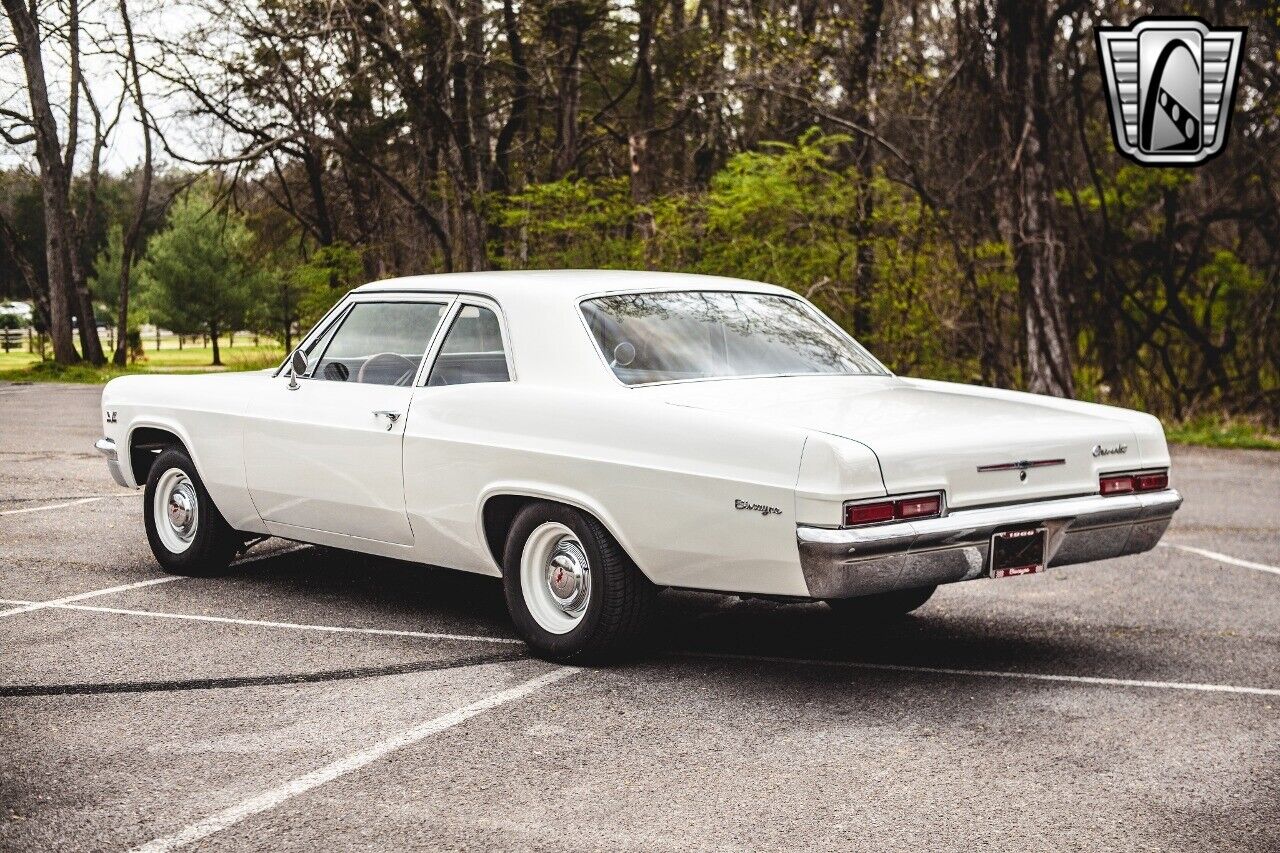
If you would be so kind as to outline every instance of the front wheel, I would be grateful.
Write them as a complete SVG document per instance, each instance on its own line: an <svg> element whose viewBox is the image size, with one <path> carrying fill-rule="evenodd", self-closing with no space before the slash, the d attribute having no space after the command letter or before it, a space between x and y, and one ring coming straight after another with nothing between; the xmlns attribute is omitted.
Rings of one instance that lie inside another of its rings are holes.
<svg viewBox="0 0 1280 853"><path fill-rule="evenodd" d="M241 538L227 523L214 505L190 457L182 449L170 448L160 453L151 466L145 489L145 523L148 540L155 557L165 571L175 574L197 576L212 575L225 571L241 545Z"/></svg>
<svg viewBox="0 0 1280 853"><path fill-rule="evenodd" d="M878 594L842 599L832 599L827 601L828 606L838 614L845 617L868 621L884 621L903 616L925 604L935 591L936 585L917 589L901 590Z"/></svg>
<svg viewBox="0 0 1280 853"><path fill-rule="evenodd" d="M630 651L648 623L657 592L604 527L591 516L565 505L540 502L528 505L517 514L506 542L504 557L504 588L508 608L518 633L539 656L558 661L601 661Z"/></svg>

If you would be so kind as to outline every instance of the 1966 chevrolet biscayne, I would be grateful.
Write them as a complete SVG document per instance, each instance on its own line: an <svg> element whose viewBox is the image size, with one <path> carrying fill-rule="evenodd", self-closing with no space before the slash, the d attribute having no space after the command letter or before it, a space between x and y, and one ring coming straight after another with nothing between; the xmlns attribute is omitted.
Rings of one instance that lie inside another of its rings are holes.
<svg viewBox="0 0 1280 853"><path fill-rule="evenodd" d="M661 586L824 601L861 619L903 613L922 605L939 583L1037 573L1048 567L1140 553L1155 547L1182 499L1169 485L1169 457L1160 422L1146 414L1079 402L895 376L807 301L780 287L738 280L671 274L579 271L437 275L382 281L351 291L321 320L279 369L226 375L119 377L103 391L105 435L97 444L118 484L145 488L145 524L151 547L164 570L192 575L219 572L248 544L273 536L501 577L514 626L535 651L555 659L601 658L622 649L640 633Z"/></svg>

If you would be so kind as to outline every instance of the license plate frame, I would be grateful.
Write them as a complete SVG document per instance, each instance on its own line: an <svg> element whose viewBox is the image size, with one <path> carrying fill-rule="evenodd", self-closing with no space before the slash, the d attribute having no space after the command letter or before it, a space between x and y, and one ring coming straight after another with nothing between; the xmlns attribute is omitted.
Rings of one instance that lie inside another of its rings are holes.
<svg viewBox="0 0 1280 853"><path fill-rule="evenodd" d="M992 578L1006 578L1040 573L1044 571L1046 560L1047 527L1041 525L995 532L991 538L988 565L988 576Z"/></svg>

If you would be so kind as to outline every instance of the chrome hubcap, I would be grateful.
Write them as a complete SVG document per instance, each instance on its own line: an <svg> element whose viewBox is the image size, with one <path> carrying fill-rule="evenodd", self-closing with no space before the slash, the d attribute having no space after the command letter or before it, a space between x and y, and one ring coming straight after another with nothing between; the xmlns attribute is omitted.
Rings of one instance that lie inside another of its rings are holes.
<svg viewBox="0 0 1280 853"><path fill-rule="evenodd" d="M530 614L542 629L555 634L569 633L581 623L591 604L591 570L585 550L571 528L559 522L545 522L531 532L523 548L520 565L520 582L523 598Z"/></svg>
<svg viewBox="0 0 1280 853"><path fill-rule="evenodd" d="M198 497L193 481L181 468L171 468L165 472L158 481L154 499L153 515L157 534L165 548L174 553L182 553L190 547L195 537L199 519Z"/></svg>
<svg viewBox="0 0 1280 853"><path fill-rule="evenodd" d="M574 614L585 608L588 590L588 562L585 554L576 540L566 537L557 542L546 565L546 580L548 589L556 605L567 613Z"/></svg>
<svg viewBox="0 0 1280 853"><path fill-rule="evenodd" d="M194 497L189 483L183 483L169 495L167 512L170 524L179 535L184 535L191 529L194 516Z"/></svg>

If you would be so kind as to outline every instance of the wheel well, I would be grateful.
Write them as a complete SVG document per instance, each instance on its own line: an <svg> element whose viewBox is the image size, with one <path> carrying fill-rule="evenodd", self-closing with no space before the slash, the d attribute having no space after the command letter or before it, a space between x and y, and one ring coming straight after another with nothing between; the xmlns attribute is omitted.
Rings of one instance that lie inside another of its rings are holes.
<svg viewBox="0 0 1280 853"><path fill-rule="evenodd" d="M130 463L135 483L142 485L146 483L151 466L159 452L170 447L176 447L186 451L185 445L177 435L167 430L150 427L141 427L134 430L130 438Z"/></svg>
<svg viewBox="0 0 1280 853"><path fill-rule="evenodd" d="M537 502L543 499L522 495L494 495L487 500L482 511L483 528L487 547L497 566L502 569L506 540L516 516L526 505Z"/></svg>
<svg viewBox="0 0 1280 853"><path fill-rule="evenodd" d="M586 514L602 525L612 538L616 539L596 513L584 507L550 498L516 494L496 494L487 499L482 510L483 529L487 547L497 566L502 569L506 542L515 518L525 506L535 503L543 503L567 507Z"/></svg>

